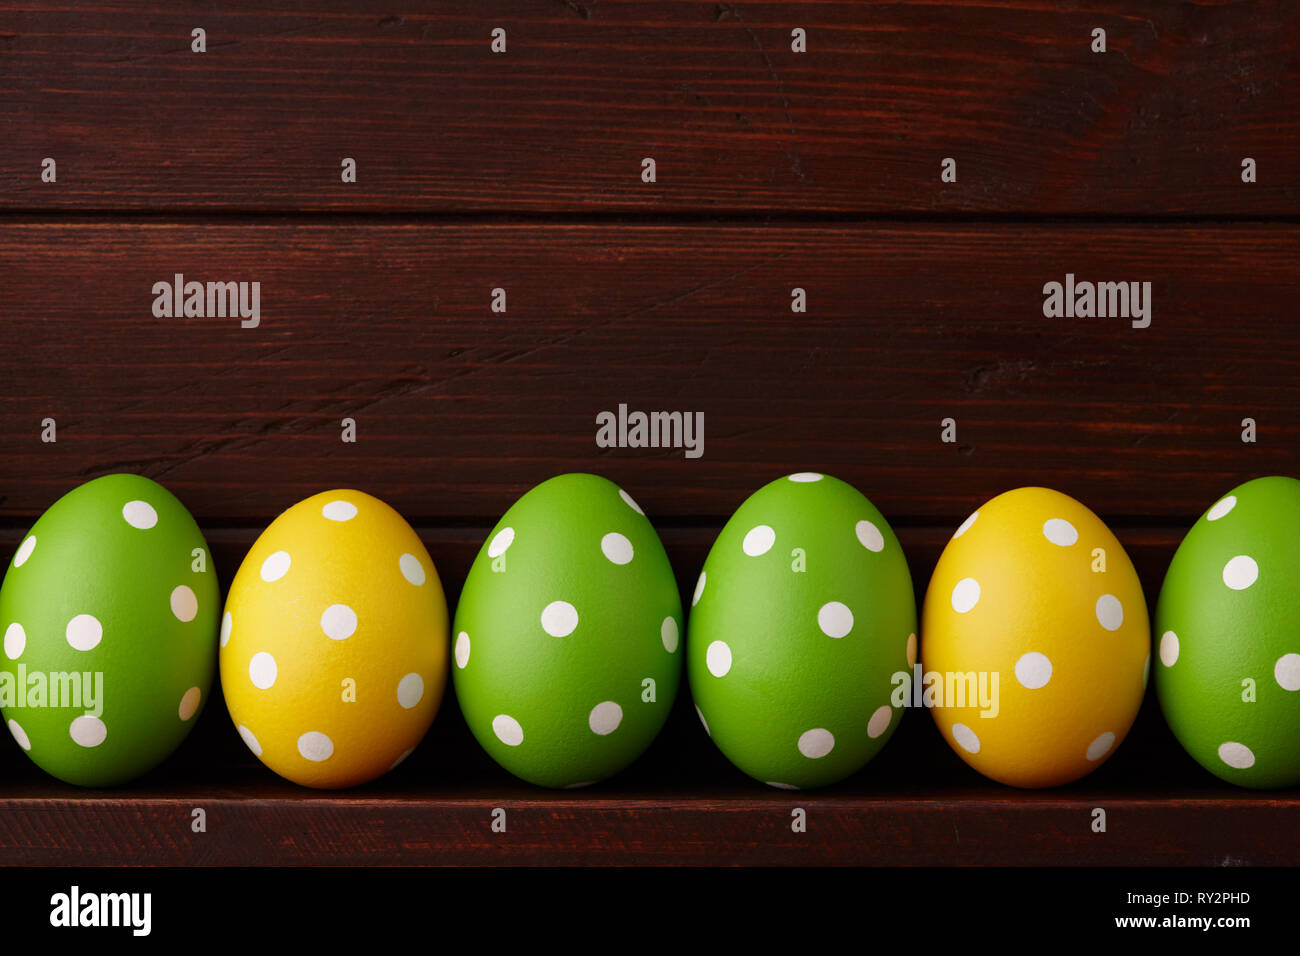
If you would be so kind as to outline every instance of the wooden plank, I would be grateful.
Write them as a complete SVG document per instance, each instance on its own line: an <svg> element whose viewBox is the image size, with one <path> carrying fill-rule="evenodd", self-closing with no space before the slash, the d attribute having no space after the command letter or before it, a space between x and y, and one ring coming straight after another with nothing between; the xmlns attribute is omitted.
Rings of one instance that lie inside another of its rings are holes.
<svg viewBox="0 0 1300 956"><path fill-rule="evenodd" d="M1086 5L1015 0L937 0L931 3L779 2L438 0L380 12L371 5L269 0L252 9L179 12L160 7L78 9L3 0L0 17L0 209L393 210L440 212L849 213L1300 214L1300 8L1286 0L1215 3L1097 0ZM958 159L958 182L939 182L942 158ZM42 158L58 161L57 185L39 181ZM507 53L490 52L490 30L507 29ZM360 164L356 184L340 182L344 156ZM808 53L791 52L791 29L807 30ZM1258 183L1241 182L1242 158L1258 162ZM191 53L191 29L207 30L207 52ZM641 182L641 160L658 161L657 183ZM1089 50L1096 27L1107 31L1107 53Z"/></svg>
<svg viewBox="0 0 1300 956"><path fill-rule="evenodd" d="M823 226L491 225L258 220L204 224L147 222L11 223L0 229L0 311L6 323L0 432L0 519L23 525L81 480L110 471L138 471L166 483L200 518L260 524L302 497L333 486L361 486L426 525L492 523L527 487L563 471L596 471L621 483L660 521L722 520L759 484L792 470L823 470L856 484L894 521L954 522L997 493L1023 483L1058 487L1109 518L1143 517L1183 528L1229 488L1257 474L1298 472L1300 366L1294 320L1300 233L1274 225L997 225ZM179 272L192 279L261 282L261 325L245 330L235 318L155 318L152 287ZM1151 281L1151 325L1141 330L1124 318L1044 318L1042 286L1069 273L1084 281ZM596 416L620 406L704 414L704 457L689 459L682 449L598 448ZM807 289L808 313L791 312L793 287ZM940 421L957 421L957 443L940 442ZM340 441L342 419L356 419L358 442ZM58 443L40 441L45 417L57 420ZM489 308L495 287L507 290L507 314ZM1258 422L1258 442L1243 445L1241 422Z"/></svg>
<svg viewBox="0 0 1300 956"><path fill-rule="evenodd" d="M417 790L403 798L270 796L236 777L230 793L195 787L170 796L137 793L127 797L62 799L49 795L0 798L0 850L11 865L152 865L219 866L282 865L728 865L1121 866L1294 866L1300 857L1289 835L1300 801L1293 794L1271 799L1157 799L1085 792L1070 796L1010 794L997 798L964 794L917 800L878 795L862 798L760 796L744 800L721 799L705 794L673 797L508 799L495 792L453 798ZM1121 822L1104 835L1089 833L1090 810L1100 805ZM817 836L790 832L791 810L803 806ZM510 828L504 835L490 832L493 808L505 809ZM199 806L207 812L207 833L191 833L191 810Z"/></svg>

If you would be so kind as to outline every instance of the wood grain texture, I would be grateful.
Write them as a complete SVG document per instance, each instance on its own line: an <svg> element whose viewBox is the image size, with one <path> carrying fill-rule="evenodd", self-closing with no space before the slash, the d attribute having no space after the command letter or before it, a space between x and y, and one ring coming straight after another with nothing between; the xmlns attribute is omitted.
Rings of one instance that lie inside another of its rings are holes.
<svg viewBox="0 0 1300 956"><path fill-rule="evenodd" d="M283 221L203 225L115 222L9 224L0 229L0 302L7 333L0 432L0 516L22 525L81 480L112 471L139 471L168 485L200 518L261 524L295 501L333 485L368 489L418 523L491 524L528 486L565 471L597 471L624 485L659 521L722 520L764 481L795 470L823 470L856 484L892 519L955 523L988 498L1018 484L1044 484L1072 494L1110 520L1140 515L1183 528L1229 488L1261 473L1296 473L1300 372L1294 325L1300 234L1285 226L1259 225L1151 227L1114 225L791 226L442 225ZM1081 279L1152 281L1151 328L1134 330L1125 319L1047 319L1042 316L1042 285L1071 271ZM179 272L198 280L259 280L263 288L261 327L243 330L235 318L154 318L152 285ZM633 409L702 412L706 423L704 457L689 461L679 449L598 449L595 416L624 402ZM40 422L49 415L58 422L58 444L40 442ZM791 313L790 289L807 289L809 313ZM490 311L490 289L507 289L508 314ZM1241 420L1258 421L1258 443L1241 443ZM957 420L957 444L939 441L944 417ZM357 443L339 441L344 417L357 420Z"/></svg>
<svg viewBox="0 0 1300 956"><path fill-rule="evenodd" d="M1294 796L1253 800L1196 797L1172 801L1159 797L1088 793L1077 796L947 792L926 797L879 795L856 799L817 796L790 798L700 793L663 797L536 797L512 800L490 792L459 798L407 787L400 796L354 798L271 794L237 778L231 791L214 793L212 787L178 788L171 794L62 800L48 794L0 800L0 845L11 865L113 866L129 859L133 865L237 866L260 865L692 865L696 866L793 865L1212 866L1295 865L1296 849L1286 838L1300 805ZM1101 805L1122 822L1103 835L1088 832L1091 809ZM817 836L790 832L791 809L803 806ZM510 828L504 835L490 832L492 808L505 808ZM205 808L209 830L198 835L189 831L193 807Z"/></svg>
<svg viewBox="0 0 1300 956"><path fill-rule="evenodd" d="M238 5L200 4L185 12L148 2L101 9L3 0L0 11L0 209L393 210L436 212L838 213L1300 214L1300 7L1288 0L1146 3L1139 0L938 0L926 3L649 0L454 0L389 7L282 0ZM508 53L489 52L490 30L499 25L508 31ZM40 161L49 155L58 161L58 184L40 182ZM642 183L639 163L648 155L659 163L657 184ZM207 53L190 53L190 32L197 25L207 30ZM958 159L958 183L938 181L943 157ZM357 184L339 181L343 156L359 161ZM1242 157L1258 161L1259 182L1241 183ZM807 30L808 53L791 53L790 30ZM1108 53L1091 53L1091 32L1106 29Z"/></svg>

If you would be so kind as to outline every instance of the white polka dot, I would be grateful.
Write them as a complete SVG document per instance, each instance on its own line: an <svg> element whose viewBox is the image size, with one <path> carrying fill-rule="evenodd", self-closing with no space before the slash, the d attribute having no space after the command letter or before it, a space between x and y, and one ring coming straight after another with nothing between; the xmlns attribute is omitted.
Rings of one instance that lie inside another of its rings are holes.
<svg viewBox="0 0 1300 956"><path fill-rule="evenodd" d="M323 505L322 514L327 519L338 522L347 522L356 516L358 512L356 505L346 500L335 500Z"/></svg>
<svg viewBox="0 0 1300 956"><path fill-rule="evenodd" d="M1024 687L1031 690L1043 688L1050 680L1052 675L1052 664L1047 656L1039 652L1029 652L1022 655L1016 662L1014 669L1017 680Z"/></svg>
<svg viewBox="0 0 1300 956"><path fill-rule="evenodd" d="M404 553L399 558L399 568L404 578L413 585L420 586L426 582L426 572L421 562L414 554Z"/></svg>
<svg viewBox="0 0 1300 956"><path fill-rule="evenodd" d="M415 748L413 747L408 749L398 756L394 762L390 766L389 771L393 770L402 763L413 753Z"/></svg>
<svg viewBox="0 0 1300 956"><path fill-rule="evenodd" d="M666 651L671 654L675 652L679 645L679 627L674 617L668 615L661 624L661 640Z"/></svg>
<svg viewBox="0 0 1300 956"><path fill-rule="evenodd" d="M238 725L237 729L240 736L255 756L261 757L263 751L260 743L251 731L245 725Z"/></svg>
<svg viewBox="0 0 1300 956"><path fill-rule="evenodd" d="M187 690L180 700L178 711L179 718L183 721L187 721L191 719L197 711L201 700L201 692L199 687L195 686Z"/></svg>
<svg viewBox="0 0 1300 956"><path fill-rule="evenodd" d="M314 762L321 762L330 758L334 750L334 744L330 737L323 733L316 731L309 731L298 738L297 747L298 751L303 758Z"/></svg>
<svg viewBox="0 0 1300 956"><path fill-rule="evenodd" d="M759 556L770 550L775 541L775 530L766 525L758 525L751 529L745 536L742 543L742 549L745 554L752 557Z"/></svg>
<svg viewBox="0 0 1300 956"><path fill-rule="evenodd" d="M848 607L840 602L831 601L820 607L817 618L819 627L828 637L839 639L847 635L852 629L854 621L852 613Z"/></svg>
<svg viewBox="0 0 1300 956"><path fill-rule="evenodd" d="M800 753L811 759L818 759L830 753L834 746L834 737L829 731L823 728L816 728L804 732L798 739L797 746Z"/></svg>
<svg viewBox="0 0 1300 956"><path fill-rule="evenodd" d="M1294 653L1287 653L1278 659L1275 665L1274 674L1276 681L1285 691L1300 691L1300 654Z"/></svg>
<svg viewBox="0 0 1300 956"><path fill-rule="evenodd" d="M228 643L232 632L233 620L231 612L226 611L223 616L220 633L220 646L225 647Z"/></svg>
<svg viewBox="0 0 1300 956"><path fill-rule="evenodd" d="M171 610L175 617L182 622L191 622L197 614L198 608L197 597L191 588L185 585L179 585L171 591L170 600Z"/></svg>
<svg viewBox="0 0 1300 956"><path fill-rule="evenodd" d="M8 729L15 740L23 750L30 751L31 745L28 736L22 727L18 724L16 720L10 719L8 722Z"/></svg>
<svg viewBox="0 0 1300 956"><path fill-rule="evenodd" d="M334 640L343 640L349 638L355 633L358 623L357 614L346 604L334 604L325 609L320 618L320 626L325 635Z"/></svg>
<svg viewBox="0 0 1300 956"><path fill-rule="evenodd" d="M788 480L799 483L805 483L816 482L822 480L823 476L822 474L810 472L802 472L789 475Z"/></svg>
<svg viewBox="0 0 1300 956"><path fill-rule="evenodd" d="M706 584L706 572L702 572L697 581L697 584L694 590L692 601L692 607L696 606L701 598L704 592Z"/></svg>
<svg viewBox="0 0 1300 956"><path fill-rule="evenodd" d="M492 723L493 731L500 741L509 746L519 746L523 740L523 734L522 727L516 719L510 716L503 714L495 717Z"/></svg>
<svg viewBox="0 0 1300 956"><path fill-rule="evenodd" d="M632 544L623 534L615 532L609 532L602 537L600 545L602 552L608 560L617 565L625 565L632 561L634 553Z"/></svg>
<svg viewBox="0 0 1300 956"><path fill-rule="evenodd" d="M1222 575L1225 585L1234 590L1243 590L1251 586L1257 580L1259 571L1257 563L1248 555L1239 555L1228 561L1223 570Z"/></svg>
<svg viewBox="0 0 1300 956"><path fill-rule="evenodd" d="M156 511L150 503L140 500L134 500L125 504L122 509L123 518L131 526L141 530L147 530L152 528L156 525L158 518Z"/></svg>
<svg viewBox="0 0 1300 956"><path fill-rule="evenodd" d="M971 754L978 754L981 746L979 739L970 727L964 724L957 723L952 726L952 735L956 743Z"/></svg>
<svg viewBox="0 0 1300 956"><path fill-rule="evenodd" d="M286 551L277 551L267 557L261 566L260 575L263 581L270 583L279 580L290 570L291 558Z"/></svg>
<svg viewBox="0 0 1300 956"><path fill-rule="evenodd" d="M857 522L855 529L856 536L861 544L871 552L880 552L884 546L883 536L879 529L870 521L864 519Z"/></svg>
<svg viewBox="0 0 1300 956"><path fill-rule="evenodd" d="M471 649L471 643L468 633L463 631L458 634L455 645L454 652L455 658L457 665L460 669L464 669L467 665L470 657Z"/></svg>
<svg viewBox="0 0 1300 956"><path fill-rule="evenodd" d="M576 629L579 620L577 611L573 605L565 601L554 601L547 605L541 613L541 623L544 630L553 637L564 637L569 635Z"/></svg>
<svg viewBox="0 0 1300 956"><path fill-rule="evenodd" d="M1235 496L1229 495L1212 506L1206 513L1206 519L1209 521L1216 521L1227 515L1236 506L1237 500Z"/></svg>
<svg viewBox="0 0 1300 956"><path fill-rule="evenodd" d="M424 696L424 681L418 673L411 672L404 676L399 682L397 689L397 698L401 708L410 709L416 706Z"/></svg>
<svg viewBox="0 0 1300 956"><path fill-rule="evenodd" d="M1166 667L1172 667L1178 659L1180 651L1180 641L1174 631L1168 630L1162 635L1159 647L1159 653L1161 661Z"/></svg>
<svg viewBox="0 0 1300 956"><path fill-rule="evenodd" d="M778 789L790 791L796 791L800 789L797 786L781 782L767 781L765 785Z"/></svg>
<svg viewBox="0 0 1300 956"><path fill-rule="evenodd" d="M24 628L17 622L13 622L6 629L3 640L4 653L11 660L16 659L23 653L26 643L26 636Z"/></svg>
<svg viewBox="0 0 1300 956"><path fill-rule="evenodd" d="M1119 630L1123 622L1123 607L1118 598L1110 594L1104 594L1097 599L1095 607L1095 614L1100 626L1109 631Z"/></svg>
<svg viewBox="0 0 1300 956"><path fill-rule="evenodd" d="M99 746L106 739L107 731L106 725L100 718L92 715L82 715L72 721L69 728L71 739L82 747L91 748Z"/></svg>
<svg viewBox="0 0 1300 956"><path fill-rule="evenodd" d="M252 683L260 689L268 689L275 683L278 673L278 666L273 656L267 652L258 652L251 657L249 664L249 676Z"/></svg>
<svg viewBox="0 0 1300 956"><path fill-rule="evenodd" d="M608 735L620 726L623 714L621 707L614 701L604 701L593 708L589 716L589 725L594 734L601 735Z"/></svg>
<svg viewBox="0 0 1300 956"><path fill-rule="evenodd" d="M889 705L882 705L874 711L868 723L867 730L869 738L876 738L882 735L889 727L892 717L892 711Z"/></svg>
<svg viewBox="0 0 1300 956"><path fill-rule="evenodd" d="M706 667L714 677L724 677L732 667L732 654L728 645L722 641L713 641L706 650Z"/></svg>
<svg viewBox="0 0 1300 956"><path fill-rule="evenodd" d="M635 500L624 490L620 488L619 490L619 494L623 501L638 514L644 515L644 512Z"/></svg>
<svg viewBox="0 0 1300 956"><path fill-rule="evenodd" d="M701 723L706 731L706 735L711 736L711 732L708 723L698 705L695 708Z"/></svg>
<svg viewBox="0 0 1300 956"><path fill-rule="evenodd" d="M1236 769L1247 769L1253 766L1256 758L1250 748L1243 744L1236 742L1224 742L1218 749L1218 755L1225 764Z"/></svg>
<svg viewBox="0 0 1300 956"><path fill-rule="evenodd" d="M20 567L26 562L33 552L36 544L36 540L35 536L28 536L21 544L13 559L13 565L15 568Z"/></svg>
<svg viewBox="0 0 1300 956"><path fill-rule="evenodd" d="M956 612L963 614L968 612L975 607L979 600L981 592L979 582L972 578L964 578L957 583L951 594L951 605Z"/></svg>
<svg viewBox="0 0 1300 956"><path fill-rule="evenodd" d="M1096 761L1100 759L1110 752L1115 742L1115 734L1112 732L1104 732L1095 739L1088 747L1085 756L1088 761Z"/></svg>
<svg viewBox="0 0 1300 956"><path fill-rule="evenodd" d="M917 659L917 638L915 633L911 633L908 637L906 645L906 658L909 668L915 666Z"/></svg>
<svg viewBox="0 0 1300 956"><path fill-rule="evenodd" d="M1059 518L1050 518L1043 524L1042 531L1047 540L1056 545L1066 547L1074 545L1078 539L1077 529L1067 520Z"/></svg>
<svg viewBox="0 0 1300 956"><path fill-rule="evenodd" d="M975 522L979 515L978 510L968 516L961 524L954 533L952 537L955 539L963 535Z"/></svg>
<svg viewBox="0 0 1300 956"><path fill-rule="evenodd" d="M67 625L65 631L66 640L73 648L82 651L89 651L99 644L103 635L102 625L95 617L89 614L79 614L71 619Z"/></svg>
<svg viewBox="0 0 1300 956"><path fill-rule="evenodd" d="M515 535L513 527L505 527L494 536L489 544L487 553L489 558L496 558L505 553L513 542Z"/></svg>

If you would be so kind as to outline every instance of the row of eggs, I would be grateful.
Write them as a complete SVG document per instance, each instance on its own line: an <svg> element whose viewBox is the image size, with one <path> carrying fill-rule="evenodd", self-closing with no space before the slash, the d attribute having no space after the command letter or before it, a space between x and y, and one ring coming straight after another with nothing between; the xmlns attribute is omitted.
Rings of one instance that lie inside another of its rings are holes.
<svg viewBox="0 0 1300 956"><path fill-rule="evenodd" d="M1136 717L1152 666L1152 629L1138 576L1116 537L1084 504L1047 488L1021 488L993 498L960 523L934 569L919 622L910 572L897 538L882 514L855 488L826 474L798 473L771 482L746 499L720 532L691 596L688 623L670 564L652 524L629 493L599 476L567 473L525 493L492 530L469 570L453 623L432 558L408 523L384 501L351 489L322 493L288 508L258 537L235 576L223 609L204 538L190 513L167 489L139 475L110 475L84 484L56 502L21 541L0 589L0 709L15 741L40 768L65 781L92 787L123 783L160 763L180 744L206 703L216 666L230 716L246 745L269 769L304 786L341 789L373 780L402 762L421 741L438 711L449 672L469 728L495 761L522 779L551 788L579 787L607 778L634 761L659 733L677 693L683 658L702 727L731 762L758 781L789 789L828 785L858 771L886 745L907 706L926 704L953 750L983 775L1016 787L1050 787L1078 780L1115 753ZM1169 567L1155 616L1158 697L1174 734L1197 761L1223 779L1252 788L1300 783L1300 481L1270 476L1245 483L1212 505L1190 530Z"/></svg>

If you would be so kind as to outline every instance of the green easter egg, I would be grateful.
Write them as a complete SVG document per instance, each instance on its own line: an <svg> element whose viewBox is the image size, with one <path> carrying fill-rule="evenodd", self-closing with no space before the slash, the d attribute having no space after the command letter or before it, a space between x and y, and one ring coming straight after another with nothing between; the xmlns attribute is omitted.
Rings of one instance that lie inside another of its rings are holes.
<svg viewBox="0 0 1300 956"><path fill-rule="evenodd" d="M1185 750L1205 768L1226 781L1252 788L1278 788L1300 783L1300 480L1277 476L1254 479L1233 489L1205 512L1182 541L1166 574L1156 610L1156 688L1166 720Z"/></svg>
<svg viewBox="0 0 1300 956"><path fill-rule="evenodd" d="M118 473L93 480L64 495L44 513L18 547L0 588L0 627L4 633L0 667L0 711L13 738L37 765L60 780L84 786L108 786L128 781L162 762L186 737L206 701L216 663L219 608L218 586L207 544L190 513L170 492L150 479Z"/></svg>
<svg viewBox="0 0 1300 956"><path fill-rule="evenodd" d="M657 534L636 502L613 482L590 474L566 474L541 483L517 501L494 528L470 569L455 615L452 671L456 694L470 729L484 749L502 766L523 780L553 788L577 787L602 780L632 763L653 741L670 711L680 678L681 605L674 575Z"/></svg>
<svg viewBox="0 0 1300 956"><path fill-rule="evenodd" d="M708 556L693 596L687 645L687 673L699 715L715 744L738 768L758 780L783 789L815 787L837 782L860 769L882 749L902 718L890 702L896 673L910 672L915 661L917 613L909 569L898 540L880 512L855 488L830 476L802 472L766 484L743 503L721 531Z"/></svg>

